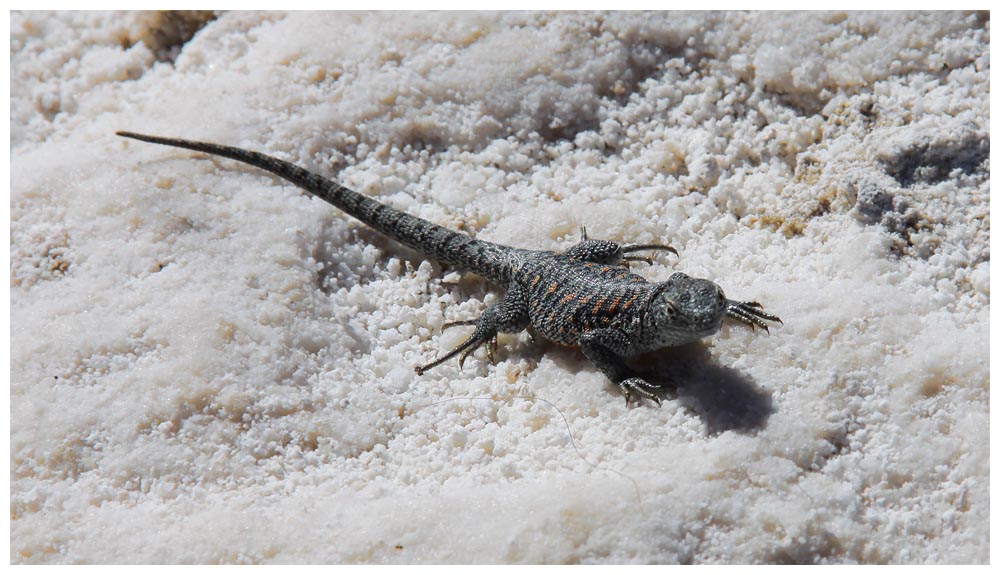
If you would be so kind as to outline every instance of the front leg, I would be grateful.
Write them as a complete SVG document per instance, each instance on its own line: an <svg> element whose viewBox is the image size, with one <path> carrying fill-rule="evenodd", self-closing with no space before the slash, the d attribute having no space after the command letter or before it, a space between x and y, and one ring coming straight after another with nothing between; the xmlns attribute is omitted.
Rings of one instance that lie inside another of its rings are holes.
<svg viewBox="0 0 1000 575"><path fill-rule="evenodd" d="M628 336L616 329L599 329L587 333L580 338L579 343L580 348L584 355L614 383L618 386L625 398L627 405L631 404L633 395L637 395L653 401L659 406L662 402L653 392L666 386L653 384L640 377L631 369L624 364L621 353L627 346Z"/></svg>
<svg viewBox="0 0 1000 575"><path fill-rule="evenodd" d="M446 323L444 328L463 325L476 325L475 330L464 342L446 354L425 365L415 367L416 374L420 375L459 354L459 365L461 369L466 358L483 344L489 344L488 350L491 361L496 345L496 337L498 333L517 333L528 327L529 323L527 300L521 287L515 284L508 291L504 298L489 307L475 320L466 320Z"/></svg>

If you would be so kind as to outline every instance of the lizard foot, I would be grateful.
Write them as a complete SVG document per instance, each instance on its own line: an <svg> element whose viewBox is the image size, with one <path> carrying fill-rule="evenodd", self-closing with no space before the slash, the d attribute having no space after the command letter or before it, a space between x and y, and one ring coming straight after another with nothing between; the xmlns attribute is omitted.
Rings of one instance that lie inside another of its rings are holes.
<svg viewBox="0 0 1000 575"><path fill-rule="evenodd" d="M751 328L758 327L762 328L767 333L768 327L764 320L780 323L783 323L778 316L763 311L763 306L759 303L754 301L748 302L742 302L731 300L727 300L726 305L726 315L741 322L751 326Z"/></svg>
<svg viewBox="0 0 1000 575"><path fill-rule="evenodd" d="M621 247L622 254L626 254L638 251L665 251L673 253L675 255L679 255L676 249L666 245L656 244L629 244ZM625 263L636 261L641 261L650 265L654 264L652 258L647 256L631 256L623 255L622 259Z"/></svg>
<svg viewBox="0 0 1000 575"><path fill-rule="evenodd" d="M419 365L412 369L417 372L417 375L422 375L428 370L441 364L458 355L458 368L462 369L466 359L483 344L487 344L486 350L492 363L493 355L497 347L497 335L495 330L491 334L488 330L476 329L469 338L462 342L459 346L431 362L425 365Z"/></svg>
<svg viewBox="0 0 1000 575"><path fill-rule="evenodd" d="M660 398L652 392L661 387L651 384L640 377L631 377L618 383L619 388L625 397L626 407L630 406L633 402L633 395L640 396L635 400L635 404L639 404L643 398L653 401L658 407L662 405Z"/></svg>
<svg viewBox="0 0 1000 575"><path fill-rule="evenodd" d="M487 344L487 352L489 360L493 363L497 344L497 331L484 326L476 320L452 322L444 325L445 328L456 326L477 324L477 328L470 337L454 349L444 355L425 365L415 367L415 372L420 375L459 354L459 367L462 368L466 359L470 355L483 344Z"/></svg>

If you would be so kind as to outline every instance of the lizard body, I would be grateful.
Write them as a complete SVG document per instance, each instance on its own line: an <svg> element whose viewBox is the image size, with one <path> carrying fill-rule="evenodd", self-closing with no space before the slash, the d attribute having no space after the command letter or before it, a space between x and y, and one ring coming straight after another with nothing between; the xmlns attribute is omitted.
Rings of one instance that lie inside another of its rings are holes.
<svg viewBox="0 0 1000 575"><path fill-rule="evenodd" d="M563 345L576 347L622 391L628 404L635 393L659 403L654 391L665 387L647 381L625 365L623 358L662 348L692 342L717 332L726 316L767 330L766 320L780 322L778 317L763 311L761 304L727 299L719 286L709 280L693 278L676 271L666 282L652 283L628 270L629 261L651 261L631 253L655 250L677 252L667 245L622 245L611 241L586 239L562 253L515 248L480 240L400 211L283 160L241 148L120 131L117 135L147 142L188 149L233 159L275 174L336 207L387 236L436 260L477 274L506 290L506 295L475 320L446 324L476 326L471 336L453 350L426 365L415 367L418 375L457 355L461 364L476 349L486 343L491 353L498 333L517 333L531 326L537 334Z"/></svg>

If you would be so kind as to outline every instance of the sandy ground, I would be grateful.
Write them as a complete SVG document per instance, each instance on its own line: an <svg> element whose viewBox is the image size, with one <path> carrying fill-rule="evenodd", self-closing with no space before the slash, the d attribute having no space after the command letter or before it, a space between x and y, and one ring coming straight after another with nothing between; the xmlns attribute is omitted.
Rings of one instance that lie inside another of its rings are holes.
<svg viewBox="0 0 1000 575"><path fill-rule="evenodd" d="M261 14L30 14L11 15L11 562L20 563L119 562L980 563L989 561L989 18L974 14ZM631 407L578 352L517 336L502 336L495 366L481 353L416 377L411 368L459 342L466 333L441 324L474 316L498 295L475 276L440 268L273 178L231 162L114 137L118 129L210 140L268 152L301 164L414 214L495 242L554 251L572 246L584 225L590 236L628 242L669 242L681 252L636 269L658 282L677 270L717 281L732 298L759 300L785 321L768 335L735 324L700 344L639 359L678 384L661 407Z"/></svg>

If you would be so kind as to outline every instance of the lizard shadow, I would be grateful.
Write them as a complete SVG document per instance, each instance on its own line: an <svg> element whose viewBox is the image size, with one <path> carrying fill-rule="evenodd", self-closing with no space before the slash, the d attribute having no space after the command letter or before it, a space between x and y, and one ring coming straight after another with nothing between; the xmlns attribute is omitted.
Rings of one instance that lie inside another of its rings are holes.
<svg viewBox="0 0 1000 575"><path fill-rule="evenodd" d="M751 434L763 429L774 410L772 395L758 386L753 379L736 369L718 364L711 356L706 345L700 341L686 345L664 349L645 354L629 362L640 375L652 383L664 386L664 390L657 395L662 399L677 399L681 405L699 415L705 423L709 432L714 435L727 431Z"/></svg>
<svg viewBox="0 0 1000 575"><path fill-rule="evenodd" d="M715 435L728 431L744 434L753 434L764 428L775 410L771 394L756 384L753 379L736 369L719 364L711 356L706 345L700 341L682 346L666 348L628 359L626 364L635 374L654 384L663 386L656 396L663 400L675 400L685 409L697 414L705 423L708 433ZM579 369L579 351L564 348L548 349L549 355L559 364L567 369ZM609 393L618 394L618 389L608 383ZM647 408L651 405L645 399Z"/></svg>

